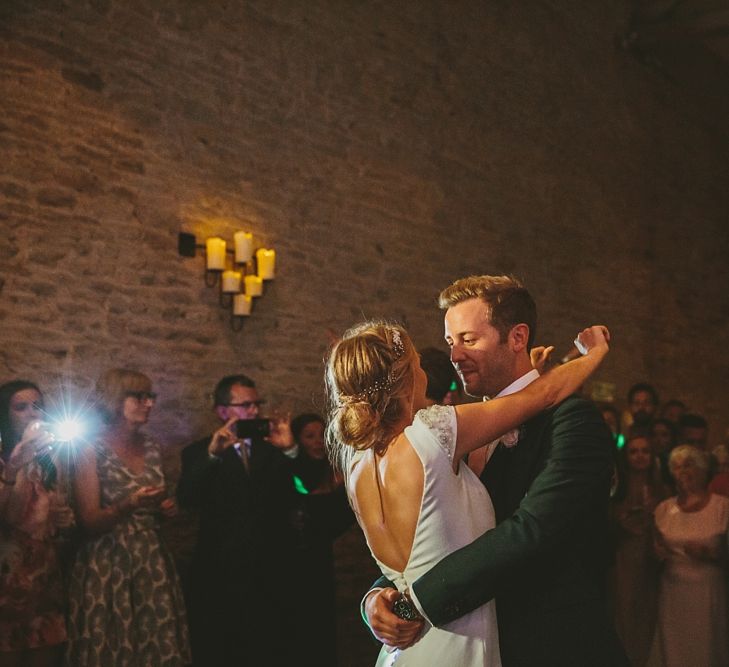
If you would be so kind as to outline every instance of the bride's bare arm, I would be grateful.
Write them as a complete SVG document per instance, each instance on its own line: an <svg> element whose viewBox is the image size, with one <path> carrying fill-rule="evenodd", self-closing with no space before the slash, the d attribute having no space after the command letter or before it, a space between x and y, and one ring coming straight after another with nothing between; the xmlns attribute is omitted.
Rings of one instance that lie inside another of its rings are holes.
<svg viewBox="0 0 729 667"><path fill-rule="evenodd" d="M552 370L539 378L522 390L511 395L484 402L456 406L457 424L457 435L454 462L458 462L464 455L497 438L542 411L559 403L577 390L599 366L608 351L609 333L605 327L594 326L582 331L578 337L588 351L586 355Z"/></svg>

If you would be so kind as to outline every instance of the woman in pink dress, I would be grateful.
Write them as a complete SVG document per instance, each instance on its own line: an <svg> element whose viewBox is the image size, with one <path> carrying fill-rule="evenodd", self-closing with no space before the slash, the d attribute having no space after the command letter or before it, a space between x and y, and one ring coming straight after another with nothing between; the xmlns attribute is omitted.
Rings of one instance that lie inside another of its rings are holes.
<svg viewBox="0 0 729 667"><path fill-rule="evenodd" d="M713 494L708 489L708 459L705 453L692 446L684 445L672 450L668 465L676 481L677 495L661 503L655 510L656 538L656 553L664 562L659 598L658 638L665 667L724 667L729 664L729 627L727 613L727 532L729 528L729 498Z"/></svg>

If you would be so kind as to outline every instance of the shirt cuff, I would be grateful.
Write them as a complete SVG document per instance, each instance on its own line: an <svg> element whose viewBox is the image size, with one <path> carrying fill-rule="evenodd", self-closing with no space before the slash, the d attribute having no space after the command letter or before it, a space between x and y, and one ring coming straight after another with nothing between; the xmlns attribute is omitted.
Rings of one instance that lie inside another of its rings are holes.
<svg viewBox="0 0 729 667"><path fill-rule="evenodd" d="M360 610L361 616L366 626L372 630L365 613L365 602L368 596L373 593L384 589L381 587L376 587L368 590L363 597L360 603Z"/></svg>

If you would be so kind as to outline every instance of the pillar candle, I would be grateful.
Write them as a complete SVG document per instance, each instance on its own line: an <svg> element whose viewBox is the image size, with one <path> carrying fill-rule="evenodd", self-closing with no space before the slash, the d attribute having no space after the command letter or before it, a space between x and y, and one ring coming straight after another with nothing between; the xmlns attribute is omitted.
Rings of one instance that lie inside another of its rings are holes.
<svg viewBox="0 0 729 667"><path fill-rule="evenodd" d="M206 241L207 270L224 270L225 266L226 246L226 242L222 239L218 237L210 237Z"/></svg>
<svg viewBox="0 0 729 667"><path fill-rule="evenodd" d="M251 312L252 302L252 297L245 294L236 294L233 299L233 314L236 316L249 316Z"/></svg>
<svg viewBox="0 0 729 667"><path fill-rule="evenodd" d="M246 263L252 259L253 251L253 234L242 231L234 232L235 258L235 263Z"/></svg>
<svg viewBox="0 0 729 667"><path fill-rule="evenodd" d="M275 250L262 248L256 251L257 265L257 272L260 277L265 280L273 279L275 275Z"/></svg>
<svg viewBox="0 0 729 667"><path fill-rule="evenodd" d="M240 292L242 274L240 272L231 270L225 270L222 274L222 292L227 293L235 293Z"/></svg>
<svg viewBox="0 0 729 667"><path fill-rule="evenodd" d="M246 275L244 279L245 283L245 294L252 297L255 296L262 296L262 286L263 282L261 277L254 275Z"/></svg>

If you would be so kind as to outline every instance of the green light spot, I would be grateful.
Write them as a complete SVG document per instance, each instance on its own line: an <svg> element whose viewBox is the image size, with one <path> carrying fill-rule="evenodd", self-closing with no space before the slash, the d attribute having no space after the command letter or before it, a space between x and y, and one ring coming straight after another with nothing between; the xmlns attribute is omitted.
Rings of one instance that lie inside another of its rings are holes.
<svg viewBox="0 0 729 667"><path fill-rule="evenodd" d="M305 486L302 481L298 476L294 475L293 478L295 488L298 493L305 495L309 493L307 488Z"/></svg>

